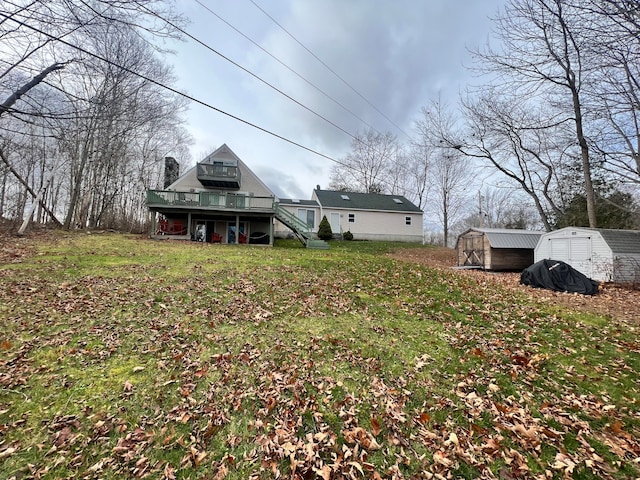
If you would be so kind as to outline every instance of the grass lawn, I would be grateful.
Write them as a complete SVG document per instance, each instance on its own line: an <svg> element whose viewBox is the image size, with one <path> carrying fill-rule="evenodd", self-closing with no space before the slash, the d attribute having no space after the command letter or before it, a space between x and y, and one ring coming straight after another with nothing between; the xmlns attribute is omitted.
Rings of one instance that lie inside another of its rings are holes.
<svg viewBox="0 0 640 480"><path fill-rule="evenodd" d="M116 234L59 234L26 243L27 253L0 265L0 478L163 478L167 479L350 478L635 478L640 476L640 347L637 324L538 304L525 295L443 269L396 260L386 255L399 245L374 242L333 242L329 251L306 250L293 241L282 241L273 248L162 241Z"/></svg>

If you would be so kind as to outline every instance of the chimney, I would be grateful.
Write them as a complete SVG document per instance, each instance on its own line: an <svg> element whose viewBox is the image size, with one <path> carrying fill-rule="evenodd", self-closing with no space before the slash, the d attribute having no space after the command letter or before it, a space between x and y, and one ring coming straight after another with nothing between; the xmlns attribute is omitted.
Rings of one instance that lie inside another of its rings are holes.
<svg viewBox="0 0 640 480"><path fill-rule="evenodd" d="M177 161L172 157L165 157L164 183L164 188L166 188L177 180L179 176L179 165Z"/></svg>

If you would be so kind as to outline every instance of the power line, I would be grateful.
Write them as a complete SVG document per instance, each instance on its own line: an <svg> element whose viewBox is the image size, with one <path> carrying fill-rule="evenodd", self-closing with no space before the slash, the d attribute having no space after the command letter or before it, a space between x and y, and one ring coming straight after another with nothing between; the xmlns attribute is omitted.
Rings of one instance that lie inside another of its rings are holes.
<svg viewBox="0 0 640 480"><path fill-rule="evenodd" d="M100 55L89 51L83 48L57 37L31 25L7 16L4 12L0 12L2 16L9 20L12 20L20 25L76 50L88 55L158 86L195 103L199 104L279 139L321 157L350 170L355 170L352 166L342 161L336 159L265 128L216 107L204 101L187 94L147 76L132 70ZM145 8L149 12L158 18L166 22L170 25L210 50L226 59L226 57L205 44L196 38L172 24L153 12ZM368 145L360 139L347 132L331 122L325 119L327 121L338 128L358 142ZM240 68L254 76L251 72L229 60ZM306 109L315 112L300 104ZM287 94L281 93L289 98ZM298 102L291 98L291 101ZM389 183L382 180L382 183ZM261 81L265 82L258 77Z"/></svg>
<svg viewBox="0 0 640 480"><path fill-rule="evenodd" d="M327 122L352 138L352 140L362 144L377 151L377 146L368 144L357 136L350 133L326 118L282 91L276 87L236 62L230 59L206 43L163 17L145 6L140 6L151 15L157 18L194 41L205 47L205 48L231 63L242 70L268 86L295 103ZM244 35L205 6L208 10L244 36ZM339 162L334 159L335 162L350 169L354 169L343 162ZM374 128L373 129L380 135L384 135ZM202 5L199 0L195 0L198 4ZM404 169L404 165L399 165Z"/></svg>
<svg viewBox="0 0 640 480"><path fill-rule="evenodd" d="M222 114L288 143L321 157L343 166L349 168L347 164L320 152L260 126L250 122L216 107L210 104L162 83L147 76L132 70L115 62L87 50L62 39L56 37L40 29L10 17L0 11L0 13L3 17L31 30L63 44L115 67L129 73L198 104Z"/></svg>
<svg viewBox="0 0 640 480"><path fill-rule="evenodd" d="M291 33L274 18L253 0L248 0L265 15L281 29L328 70L343 83L348 87L377 112L407 137L410 138L412 137L408 134L374 104L363 95L319 57Z"/></svg>
<svg viewBox="0 0 640 480"><path fill-rule="evenodd" d="M223 18L206 5L199 0L194 1L201 6L240 35L284 67L306 83L317 91L340 107L345 111L374 131L381 134L375 127L359 116L357 114L316 85L284 62L241 31L229 22Z"/></svg>
<svg viewBox="0 0 640 480"><path fill-rule="evenodd" d="M305 105L251 71L227 57L201 40L182 29L178 26L149 9L143 5L140 6L152 15L165 22L172 27L186 36L240 69L277 92L306 110L320 118L349 136L355 140L355 136L335 123Z"/></svg>
<svg viewBox="0 0 640 480"><path fill-rule="evenodd" d="M287 98L325 121L349 136L355 141L371 148L371 146L357 136L352 134L325 117L298 101L262 78L236 62L227 57L203 41L169 21L147 7L141 6L146 11L153 16L166 23L189 38L203 46L210 51L214 53L268 86ZM353 168L344 163L333 159L331 160L347 168ZM374 128L373 128L379 135L383 135ZM202 5L198 0L196 2ZM378 149L373 146L374 150Z"/></svg>

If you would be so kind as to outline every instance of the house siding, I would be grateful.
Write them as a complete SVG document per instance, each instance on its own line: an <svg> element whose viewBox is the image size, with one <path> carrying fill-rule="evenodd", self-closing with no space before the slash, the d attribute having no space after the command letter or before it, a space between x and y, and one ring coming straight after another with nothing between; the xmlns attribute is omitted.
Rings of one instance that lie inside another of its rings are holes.
<svg viewBox="0 0 640 480"><path fill-rule="evenodd" d="M423 239L423 212L415 205L403 196L395 195L360 193L356 192L345 192L315 189L311 198L319 203L321 211L320 219L325 215L332 225L332 230L335 235L341 235L349 230L353 235L355 240L371 240L422 243ZM350 214L354 221L350 222ZM411 220L407 226L407 218Z"/></svg>
<svg viewBox="0 0 640 480"><path fill-rule="evenodd" d="M320 207L316 204L309 204L309 201L302 201L299 203L280 203L280 207L286 210L297 217L299 209L312 210L314 211L314 225L311 232L317 233L318 227L321 220L320 211ZM287 238L293 235L293 231L285 225L278 221L274 225L274 235L278 238Z"/></svg>
<svg viewBox="0 0 640 480"><path fill-rule="evenodd" d="M422 242L423 238L422 219L422 214L410 212L389 212L354 210L348 209L322 208L322 215L330 218L331 213L339 214L340 231L332 233L340 235L347 231L351 232L356 240L368 240L414 242ZM349 222L349 214L354 214L354 222ZM411 217L411 225L406 225L406 217Z"/></svg>

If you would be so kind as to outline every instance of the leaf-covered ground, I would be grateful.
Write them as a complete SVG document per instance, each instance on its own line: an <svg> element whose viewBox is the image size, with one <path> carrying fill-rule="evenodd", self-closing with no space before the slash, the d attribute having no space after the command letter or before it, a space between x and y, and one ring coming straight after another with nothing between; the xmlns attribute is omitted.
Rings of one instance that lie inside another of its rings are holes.
<svg viewBox="0 0 640 480"><path fill-rule="evenodd" d="M321 478L634 478L640 476L639 343L637 322L621 317L574 310L559 302L539 302L525 290L413 261L409 262L384 255L395 246L365 242L334 243L330 251L309 251L286 241L273 248L152 241L138 236L81 234L4 239L0 257L0 478Z"/></svg>
<svg viewBox="0 0 640 480"><path fill-rule="evenodd" d="M577 294L570 294L542 289L534 289L520 284L520 272L491 272L479 270L459 270L460 275L470 276L480 283L490 283L498 285L502 288L516 290L540 303L550 305L557 305L567 309L598 314L602 316L640 325L640 290L633 289L631 285L605 283L600 285L600 291L598 295L588 296ZM432 267L450 270L456 265L456 256L454 250L446 248L420 249L412 248L399 248L389 255L393 258L422 264Z"/></svg>

